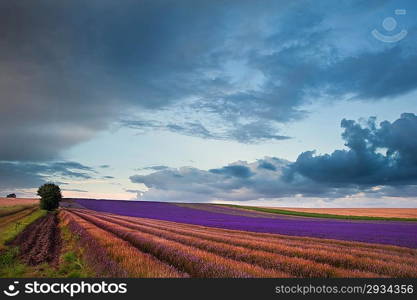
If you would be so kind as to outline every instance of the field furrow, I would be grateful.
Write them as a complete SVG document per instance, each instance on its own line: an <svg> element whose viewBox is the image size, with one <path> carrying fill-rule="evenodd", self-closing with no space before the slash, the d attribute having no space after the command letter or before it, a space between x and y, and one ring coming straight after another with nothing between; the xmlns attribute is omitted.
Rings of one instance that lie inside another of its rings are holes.
<svg viewBox="0 0 417 300"><path fill-rule="evenodd" d="M117 224L100 219L97 217L77 212L73 212L76 214L101 228L111 232L129 242L143 252L149 253L163 261L173 265L178 269L183 270L193 277L288 277L292 277L290 274L276 270L267 269L244 262L240 262L230 259L190 246L139 231L130 229Z"/></svg>
<svg viewBox="0 0 417 300"><path fill-rule="evenodd" d="M22 211L32 208L33 208L37 205L18 205L20 206L16 206L6 207L0 208L0 218L15 214Z"/></svg>
<svg viewBox="0 0 417 300"><path fill-rule="evenodd" d="M155 228L162 229L167 231L205 239L211 241L222 242L228 244L237 245L251 249L262 250L280 254L287 256L302 258L347 269L354 269L381 274L386 276L407 277L417 276L416 257L401 256L401 254L393 255L379 253L373 254L369 249L367 251L358 251L355 253L353 249L345 247L343 248L339 247L338 251L332 248L327 249L322 245L305 247L304 245L289 245L282 242L278 243L265 240L251 240L244 236L239 236L231 237L218 232L214 233L208 233L207 230L193 231L188 224L188 229L180 229L179 226L169 227L162 225L158 225L158 221L146 220L142 221L141 219L134 220L130 219L126 220L124 218L114 217L116 219L131 222L135 224L151 226Z"/></svg>
<svg viewBox="0 0 417 300"><path fill-rule="evenodd" d="M331 265L335 267L351 270L356 270L358 276L373 276L365 272L377 273L384 276L405 277L415 277L417 273L416 265L417 257L410 255L405 255L401 252L391 256L388 254L383 255L378 253L373 254L371 249L367 248L358 251L359 253L346 253L350 248L346 247L342 249L339 245L339 251L329 251L326 249L322 249L322 244L317 245L316 248L306 248L301 245L293 246L289 246L285 244L285 240L280 239L279 243L265 239L263 240L258 239L252 240L244 233L234 232L236 236L231 236L229 231L226 235L224 230L201 228L193 230L194 226L186 225L175 223L170 224L164 221L135 218L120 217L108 214L92 213L96 216L105 218L118 224L164 237L169 239L178 240L184 243L212 251L225 256L247 261L251 262L255 260L253 252L249 255L247 250L256 251L262 250L285 256L287 261L289 257L296 258L302 258L308 260L313 264L319 262L319 266L326 265ZM339 269L334 273L334 269L328 268L327 275L333 276L347 270ZM300 271L295 263L290 273L298 275ZM246 250L244 258L241 253L243 249L235 248L231 249L229 245L244 247ZM268 261L264 259L259 263L263 266L268 266ZM203 243L197 239L202 239L207 240ZM129 222L134 225L133 227L125 222ZM312 272L309 276L316 276ZM265 253L257 253L260 255L265 255ZM317 275L317 268L314 269ZM372 245L375 249L377 245ZM360 271L364 271L362 275ZM365 251L368 251L367 256Z"/></svg>
<svg viewBox="0 0 417 300"><path fill-rule="evenodd" d="M226 257L239 261L243 261L252 264L283 271L298 277L349 277L353 276L370 277L375 277L375 274L333 267L326 263L321 263L301 258L282 255L278 253L273 253L259 250L255 248L236 246L236 241L217 239L222 241L215 241L214 237L209 238L195 235L189 235L188 233L178 234L171 230L158 229L143 225L134 224L113 218L102 216L101 218L105 220L125 227L155 235L164 238L202 249Z"/></svg>
<svg viewBox="0 0 417 300"><path fill-rule="evenodd" d="M90 236L98 242L98 247L104 249L110 257L113 260L119 264L121 268L127 272L127 276L133 277L150 278L173 278L188 277L188 275L179 271L172 267L159 261L152 256L141 252L127 242L85 220L74 214L63 212L62 217L68 222L74 221L85 230L86 234Z"/></svg>
<svg viewBox="0 0 417 300"><path fill-rule="evenodd" d="M38 207L28 207L23 210L21 210L12 214L6 216L0 217L0 228L3 228L9 225L14 223L18 223L20 219L21 219L31 214L38 209L36 208Z"/></svg>
<svg viewBox="0 0 417 300"><path fill-rule="evenodd" d="M270 241L283 242L294 245L300 245L304 247L306 245L316 245L320 247L335 247L335 249L341 247L355 247L353 248L369 251L382 251L393 255L406 256L413 258L417 257L417 250L415 249L390 245L347 241L321 238L304 237L285 235L245 231L233 230L209 227L198 225L193 225L168 221L143 218L122 216L101 212L98 214L106 214L110 216L115 216L127 220L146 220L150 222L155 222L159 224L165 224L168 228L175 224L175 228L181 228L197 230L200 229L205 232L210 232L217 233L222 232L230 235L239 237L243 235L247 238L255 241L268 239ZM90 212L94 214L98 212Z"/></svg>
<svg viewBox="0 0 417 300"><path fill-rule="evenodd" d="M17 238L13 240L11 244L19 247L19 256L22 261L30 265L38 265L45 262L49 263L53 262L55 265L58 261L61 243L59 229L57 226L58 220L56 214L50 213L45 216L37 220L24 229L24 230Z"/></svg>
<svg viewBox="0 0 417 300"><path fill-rule="evenodd" d="M327 218L308 218L296 216L279 216L272 218L243 216L225 212L216 212L186 207L164 202L140 201L122 201L78 199L75 201L85 208L92 210L111 213L126 216L168 221L178 223L204 226L208 227L251 232L255 234L262 233L276 234L301 238L312 237L311 241L320 240L336 244L335 240L348 242L346 245L353 246L349 242L356 242L366 245L374 244L378 246L382 244L388 245L387 250L393 245L417 249L417 222L353 220L343 220Z"/></svg>
<svg viewBox="0 0 417 300"><path fill-rule="evenodd" d="M89 212L93 214L106 215L135 223L146 224L172 230L173 227L176 230L182 230L188 232L194 232L206 234L212 233L214 236L220 235L226 237L234 237L255 242L265 242L277 244L284 244L288 246L305 249L321 249L336 252L340 250L351 252L354 255L380 259L390 261L406 262L407 258L411 264L417 259L417 250L403 247L350 242L341 241L337 240L321 239L306 237L298 237L282 235L253 233L245 231L240 231L206 227L197 225L193 225L157 220L142 218L122 216L106 213Z"/></svg>

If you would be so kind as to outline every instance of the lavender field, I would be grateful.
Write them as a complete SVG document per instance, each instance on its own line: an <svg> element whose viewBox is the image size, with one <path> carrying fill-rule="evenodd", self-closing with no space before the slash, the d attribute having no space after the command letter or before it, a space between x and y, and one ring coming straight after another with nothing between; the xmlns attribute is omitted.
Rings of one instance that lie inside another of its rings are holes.
<svg viewBox="0 0 417 300"><path fill-rule="evenodd" d="M391 245L413 248L417 248L417 222L380 221L351 221L330 219L278 216L269 217L262 216L254 212L252 217L250 212L244 215L227 208L217 212L184 207L174 204L158 202L120 201L104 200L76 199L75 201L78 205L91 210L116 214L125 216L145 218L212 227L263 233L270 233L286 235L311 237Z"/></svg>
<svg viewBox="0 0 417 300"><path fill-rule="evenodd" d="M275 278L292 277L310 278L315 277L417 277L417 249L386 245L318 238L294 236L225 229L138 217L132 217L80 208L68 207L61 210L60 215L63 226L68 226L69 230L78 236L84 251L84 256L86 260L100 276L125 277L228 278L271 277Z"/></svg>
<svg viewBox="0 0 417 300"><path fill-rule="evenodd" d="M222 206L176 204L153 202L72 199L64 201L57 212L39 215L38 219L17 235L10 246L19 247L19 253L12 262L0 269L0 276L31 276L40 277L49 276L68 277L208 278L314 278L352 277L369 278L389 277L402 278L417 277L417 251L415 241L415 222L367 221L347 221L263 214L255 211L248 211ZM35 214L39 209L31 207L29 211L17 211L11 215L3 216L0 221L21 221L28 214ZM14 229L16 224L9 224L9 228ZM3 255L8 253L6 245ZM19 269L18 265L22 265L25 269ZM382 230L389 232L384 236Z"/></svg>

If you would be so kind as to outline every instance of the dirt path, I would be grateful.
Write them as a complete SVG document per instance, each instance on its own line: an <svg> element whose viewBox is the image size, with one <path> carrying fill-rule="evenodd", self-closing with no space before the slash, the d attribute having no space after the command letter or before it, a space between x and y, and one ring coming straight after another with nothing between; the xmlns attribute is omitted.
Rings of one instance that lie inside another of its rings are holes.
<svg viewBox="0 0 417 300"><path fill-rule="evenodd" d="M47 263L58 264L61 244L60 234L58 226L58 220L57 215L53 213L50 213L44 217L39 219L27 227L11 244L19 247L19 256L22 261L30 265L37 265L43 263Z"/></svg>

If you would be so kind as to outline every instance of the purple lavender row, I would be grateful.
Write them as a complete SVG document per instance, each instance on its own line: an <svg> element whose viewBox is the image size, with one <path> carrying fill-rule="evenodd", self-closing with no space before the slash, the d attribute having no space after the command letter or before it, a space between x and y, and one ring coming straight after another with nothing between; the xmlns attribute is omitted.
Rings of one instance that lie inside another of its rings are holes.
<svg viewBox="0 0 417 300"><path fill-rule="evenodd" d="M280 217L268 218L251 217L194 209L163 202L126 201L106 200L77 199L76 202L84 207L94 210L128 216L148 218L228 229L299 236L304 236L383 244L388 244L413 248L417 248L417 223L382 221L347 221L327 219L295 217L291 218Z"/></svg>
<svg viewBox="0 0 417 300"><path fill-rule="evenodd" d="M115 262L111 259L103 247L81 226L76 222L74 220L70 219L68 223L68 227L71 232L76 236L81 245L85 250L84 254L86 261L94 270L100 277L129 277L128 273L124 270Z"/></svg>

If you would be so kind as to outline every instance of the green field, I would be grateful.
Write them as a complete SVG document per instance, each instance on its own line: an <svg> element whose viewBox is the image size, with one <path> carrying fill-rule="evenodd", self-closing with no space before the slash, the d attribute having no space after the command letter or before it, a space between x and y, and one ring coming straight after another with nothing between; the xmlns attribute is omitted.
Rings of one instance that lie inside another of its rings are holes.
<svg viewBox="0 0 417 300"><path fill-rule="evenodd" d="M402 221L417 222L417 218L409 218L387 217L364 216L344 215L330 214L320 213L316 213L296 211L292 211L283 209L273 208L268 208L252 206L246 206L227 204L215 204L218 205L225 206L234 208L238 208L255 211L270 213L283 215L300 216L304 217L323 218L341 219L350 220L369 220L392 221Z"/></svg>

